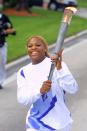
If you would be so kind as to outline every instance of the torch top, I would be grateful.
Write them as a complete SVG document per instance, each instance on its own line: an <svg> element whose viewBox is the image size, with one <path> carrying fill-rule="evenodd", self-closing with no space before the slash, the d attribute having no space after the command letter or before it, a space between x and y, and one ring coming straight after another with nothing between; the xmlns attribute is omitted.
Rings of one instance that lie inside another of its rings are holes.
<svg viewBox="0 0 87 131"><path fill-rule="evenodd" d="M73 7L66 7L65 10L69 10L73 12L74 13L78 12L77 11L77 8Z"/></svg>

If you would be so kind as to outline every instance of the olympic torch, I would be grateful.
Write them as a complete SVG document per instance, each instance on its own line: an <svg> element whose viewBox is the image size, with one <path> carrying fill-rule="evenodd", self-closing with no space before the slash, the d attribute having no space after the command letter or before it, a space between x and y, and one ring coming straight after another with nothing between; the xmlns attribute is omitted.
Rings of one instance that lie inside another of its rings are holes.
<svg viewBox="0 0 87 131"><path fill-rule="evenodd" d="M54 52L55 54L59 52L62 48L65 36L66 30L67 32L68 25L69 25L72 18L72 15L76 13L77 9L74 7L66 7L64 11L64 12L61 24L59 32L57 39L57 40ZM51 80L52 78L53 72L55 68L55 64L56 63L52 62L50 72L48 78L48 80Z"/></svg>

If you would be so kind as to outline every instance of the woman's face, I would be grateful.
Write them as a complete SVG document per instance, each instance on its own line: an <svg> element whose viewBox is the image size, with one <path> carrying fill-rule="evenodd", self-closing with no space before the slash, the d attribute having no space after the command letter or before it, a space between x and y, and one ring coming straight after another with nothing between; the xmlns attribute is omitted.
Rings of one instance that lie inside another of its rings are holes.
<svg viewBox="0 0 87 131"><path fill-rule="evenodd" d="M46 50L44 45L41 41L40 39L36 38L32 38L27 45L28 51L28 53L31 59L33 64L37 64L44 60L45 56L46 58L45 54Z"/></svg>

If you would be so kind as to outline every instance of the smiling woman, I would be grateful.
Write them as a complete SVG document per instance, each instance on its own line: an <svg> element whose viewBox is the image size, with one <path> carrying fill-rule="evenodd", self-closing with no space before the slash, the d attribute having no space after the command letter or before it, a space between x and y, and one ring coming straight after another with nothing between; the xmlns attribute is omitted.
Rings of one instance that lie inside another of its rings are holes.
<svg viewBox="0 0 87 131"><path fill-rule="evenodd" d="M17 74L17 87L18 85L17 92L17 98L19 103L26 105L28 105L29 110L27 114L26 121L26 131L54 131L52 130L59 131L71 131L71 127L72 119L69 111L67 108L65 101L65 92L67 93L71 93L71 94L76 92L78 88L78 86L75 80L69 70L66 64L60 60L59 61L59 57L62 57L62 51L60 55L60 56L56 54L54 57L50 57L48 53L48 51L47 42L40 36L34 36L30 38L29 38L27 42L27 48L29 57L30 55L31 63L23 67L20 69L19 70ZM55 68L51 82L48 78L49 74L52 61L52 59L55 63ZM60 63L62 64L61 69L58 68Z"/></svg>
<svg viewBox="0 0 87 131"><path fill-rule="evenodd" d="M39 36L34 36L36 37L31 37L28 41L27 43L28 53L31 58L33 64L37 64L45 59L46 56L50 56L48 54L48 49L47 44L46 44L44 39Z"/></svg>

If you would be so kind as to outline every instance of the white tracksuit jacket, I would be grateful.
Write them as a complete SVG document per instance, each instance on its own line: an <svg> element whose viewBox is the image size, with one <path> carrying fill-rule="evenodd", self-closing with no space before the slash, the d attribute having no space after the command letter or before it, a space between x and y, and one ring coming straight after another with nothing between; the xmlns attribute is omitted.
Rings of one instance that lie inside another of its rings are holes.
<svg viewBox="0 0 87 131"><path fill-rule="evenodd" d="M48 131L57 130L61 129L65 127L73 121L70 115L70 113L66 106L64 99L64 91L68 93L74 93L78 90L78 86L76 82L65 63L63 61L62 64L62 69L58 70L55 67L54 73L52 79L52 85L51 89L47 94L43 95L40 93L40 89L42 85L43 81L47 80L48 78L49 73L51 65L51 61L50 58L45 58L41 63L34 65L31 63L23 67L18 71L17 76L17 83L18 87L17 92L17 96L18 102L29 106L29 110L27 114L26 121L26 126L27 128L31 128L42 131Z"/></svg>

